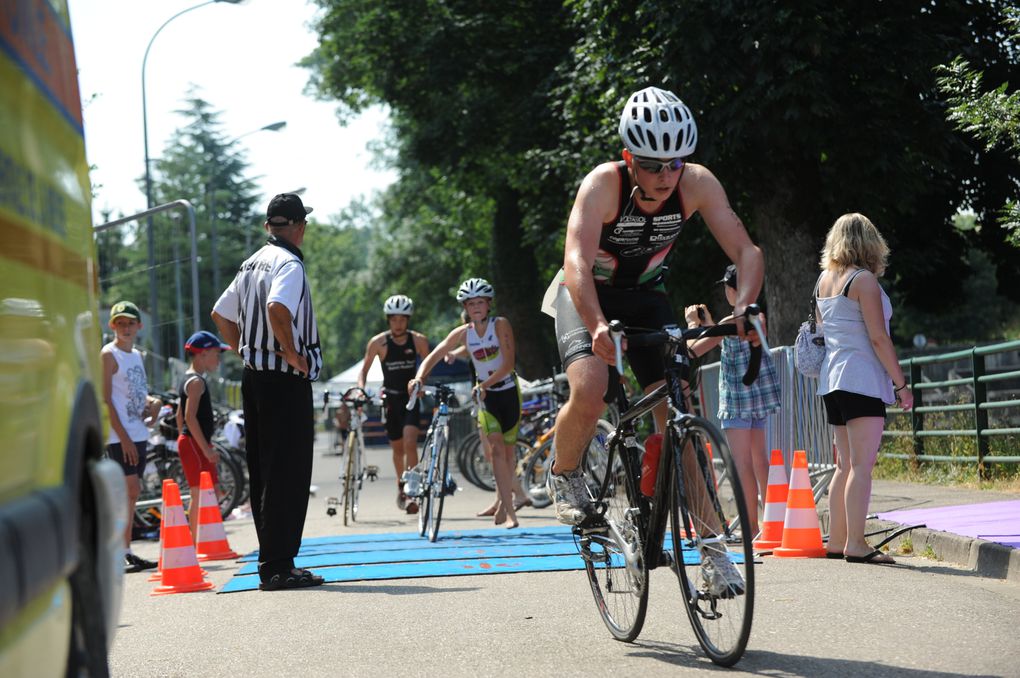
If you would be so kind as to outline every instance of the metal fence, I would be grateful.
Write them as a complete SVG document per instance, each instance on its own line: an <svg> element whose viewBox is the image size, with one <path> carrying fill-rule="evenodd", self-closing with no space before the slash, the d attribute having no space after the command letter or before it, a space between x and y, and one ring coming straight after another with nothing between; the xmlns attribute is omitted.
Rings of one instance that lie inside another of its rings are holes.
<svg viewBox="0 0 1020 678"><path fill-rule="evenodd" d="M835 460L831 431L827 424L821 399L816 395L818 383L817 379L804 377L794 368L793 347L776 347L770 351L780 383L782 405L779 411L769 416L766 423L766 443L769 449L782 450L788 477L795 449L806 451L816 502L824 492L835 469ZM697 395L701 415L718 425L718 384L720 363L716 362L701 367Z"/></svg>
<svg viewBox="0 0 1020 678"><path fill-rule="evenodd" d="M1020 340L934 355L915 357L900 362L909 376L910 387L914 397L914 407L910 413L890 408L890 415L910 416L910 430L887 430L883 436L890 439L911 436L913 445L910 453L882 453L886 457L931 462L976 463L979 474L986 477L989 463L1020 463L1020 455L990 454L990 440L998 436L1020 435ZM925 441L932 438L973 439L974 454L925 454ZM946 416L934 418L927 415L961 413L968 421L970 428L958 428L960 417Z"/></svg>

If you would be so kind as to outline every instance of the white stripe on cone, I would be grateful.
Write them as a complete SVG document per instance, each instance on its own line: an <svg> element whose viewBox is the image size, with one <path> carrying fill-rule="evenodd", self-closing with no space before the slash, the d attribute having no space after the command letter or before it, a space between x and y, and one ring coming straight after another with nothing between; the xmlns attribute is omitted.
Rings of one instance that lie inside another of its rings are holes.
<svg viewBox="0 0 1020 678"><path fill-rule="evenodd" d="M765 504L763 518L763 522L772 522L783 523L784 521L786 510L786 502L773 502Z"/></svg>
<svg viewBox="0 0 1020 678"><path fill-rule="evenodd" d="M198 567L198 561L195 552L194 547L189 545L184 547L168 547L163 549L163 571L171 569L193 566Z"/></svg>
<svg viewBox="0 0 1020 678"><path fill-rule="evenodd" d="M819 524L817 515L815 510L810 508L806 509L792 508L787 508L785 515L785 520L784 529L819 529Z"/></svg>

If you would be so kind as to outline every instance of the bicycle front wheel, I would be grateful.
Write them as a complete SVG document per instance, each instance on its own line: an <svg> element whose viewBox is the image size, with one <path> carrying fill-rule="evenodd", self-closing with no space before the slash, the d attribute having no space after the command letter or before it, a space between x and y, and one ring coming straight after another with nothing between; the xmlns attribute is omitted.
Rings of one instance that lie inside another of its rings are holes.
<svg viewBox="0 0 1020 678"><path fill-rule="evenodd" d="M343 482L343 525L348 525L349 516L352 516L353 498L353 486L355 482L354 473L354 461L356 441L354 435L349 435L348 439L347 460Z"/></svg>
<svg viewBox="0 0 1020 678"><path fill-rule="evenodd" d="M648 599L648 568L643 555L644 546L641 537L639 493L633 457L623 457L632 453L618 438L613 443L606 456L606 468L614 469L611 476L603 476L595 501L606 505L605 527L582 531L579 538L580 551L597 609L609 631L616 639L629 642L637 637L644 623ZM585 471L589 486L594 483L589 470Z"/></svg>
<svg viewBox="0 0 1020 678"><path fill-rule="evenodd" d="M351 447L351 456L352 474L350 486L350 510L352 522L356 522L359 505L359 497L360 491L363 481L363 449L359 440L352 434L354 441Z"/></svg>
<svg viewBox="0 0 1020 678"><path fill-rule="evenodd" d="M725 439L715 426L700 417L688 417L682 436L676 425L671 425L662 454L672 454L674 461L671 503L672 540L677 575L688 616L700 644L711 660L720 666L733 666L744 653L751 631L754 600L753 536L742 527L749 524L748 513L738 475Z"/></svg>
<svg viewBox="0 0 1020 678"><path fill-rule="evenodd" d="M428 540L435 543L438 537L444 503L446 484L446 478L448 474L448 449L449 441L447 428L443 427L437 432L432 468L432 478L429 484L428 493L430 498Z"/></svg>
<svg viewBox="0 0 1020 678"><path fill-rule="evenodd" d="M426 485L428 481L429 471L433 463L432 458L432 452L434 436L434 431L430 430L426 436L421 452L418 468L420 472L420 490L418 496L408 497L409 500L413 499L417 501L419 506L418 517L419 536L425 537L428 532L430 522L431 502L431 495Z"/></svg>

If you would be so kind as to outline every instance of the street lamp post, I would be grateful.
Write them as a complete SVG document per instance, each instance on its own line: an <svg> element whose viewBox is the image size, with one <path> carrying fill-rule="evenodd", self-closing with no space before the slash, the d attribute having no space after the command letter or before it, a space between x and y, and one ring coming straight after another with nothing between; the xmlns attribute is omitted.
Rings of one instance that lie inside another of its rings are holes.
<svg viewBox="0 0 1020 678"><path fill-rule="evenodd" d="M141 79L142 97L144 162L144 169L146 200L146 208L150 210L153 206L152 183L148 139L146 84L146 68L148 56L153 43L162 30L175 19L186 13L205 6L218 3L237 4L243 0L209 0L185 9L172 16L161 25L150 38L143 56ZM157 355L161 355L161 345L159 329L158 296L155 266L155 246L153 220L151 214L147 221L147 247L150 290L150 312L153 328L152 334L153 350Z"/></svg>
<svg viewBox="0 0 1020 678"><path fill-rule="evenodd" d="M210 222L210 253L213 271L213 288L217 293L221 291L220 282L220 273L217 243L216 192L216 187L212 185L209 189L210 200L209 214ZM240 135L227 142L225 146L230 147L241 139L253 134L264 131L278 131L287 126L287 121L277 121Z"/></svg>

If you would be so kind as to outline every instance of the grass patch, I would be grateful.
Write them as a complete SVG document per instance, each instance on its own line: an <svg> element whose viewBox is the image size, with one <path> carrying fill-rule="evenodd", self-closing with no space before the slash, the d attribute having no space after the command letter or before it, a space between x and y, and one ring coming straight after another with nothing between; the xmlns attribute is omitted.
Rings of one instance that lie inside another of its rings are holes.
<svg viewBox="0 0 1020 678"><path fill-rule="evenodd" d="M911 537L908 535L901 540L899 546L899 552L905 555L912 554L914 550L913 543Z"/></svg>
<svg viewBox="0 0 1020 678"><path fill-rule="evenodd" d="M925 547L924 551L919 555L923 558L931 560L940 561L943 559L938 556L930 544Z"/></svg>

